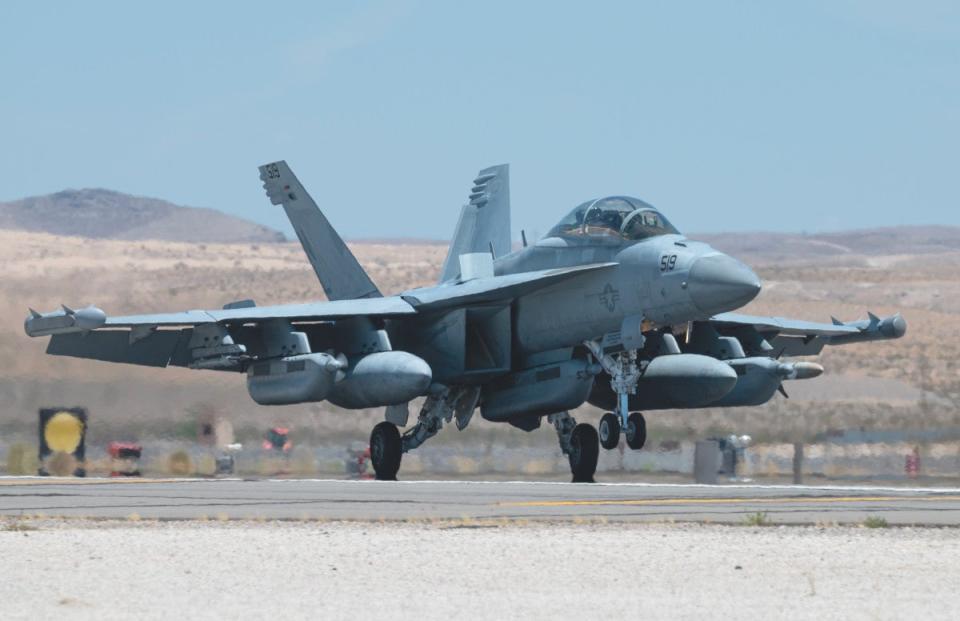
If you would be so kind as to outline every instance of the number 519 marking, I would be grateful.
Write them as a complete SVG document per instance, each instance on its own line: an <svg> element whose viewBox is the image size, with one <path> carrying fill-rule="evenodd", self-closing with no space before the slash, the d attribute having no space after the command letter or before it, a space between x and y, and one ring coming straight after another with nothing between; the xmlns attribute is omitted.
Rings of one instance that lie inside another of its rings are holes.
<svg viewBox="0 0 960 621"><path fill-rule="evenodd" d="M670 271L674 269L677 261L677 255L662 255L660 262L660 272Z"/></svg>

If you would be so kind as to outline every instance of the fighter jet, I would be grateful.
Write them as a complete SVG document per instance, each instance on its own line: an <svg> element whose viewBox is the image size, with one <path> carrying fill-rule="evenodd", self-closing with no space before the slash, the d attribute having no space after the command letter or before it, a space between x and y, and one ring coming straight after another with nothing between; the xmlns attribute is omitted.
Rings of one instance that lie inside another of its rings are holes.
<svg viewBox="0 0 960 621"><path fill-rule="evenodd" d="M264 406L328 401L346 409L384 408L385 420L374 427L370 437L372 463L378 479L395 480L404 454L417 448L451 422L465 430L477 409L483 418L531 432L546 419L555 429L575 482L593 481L600 448L616 449L622 438L630 449L641 450L646 440L645 410L761 405L783 390L783 381L814 378L824 371L820 364L789 359L819 354L825 346L902 337L907 327L902 316L824 323L733 313L760 293L761 281L746 264L683 235L654 206L627 195L583 201L537 242L512 251L508 165L480 170L463 208L437 284L384 297L284 161L259 167L269 201L284 208L326 295L327 301L260 307L251 300L228 303L221 309L111 317L95 306L42 313L31 310L24 324L29 337L50 336L48 354L158 367L172 366L243 373L251 399ZM598 427L577 421L568 413L586 402L605 410ZM422 403L416 420L410 425L409 403Z"/></svg>

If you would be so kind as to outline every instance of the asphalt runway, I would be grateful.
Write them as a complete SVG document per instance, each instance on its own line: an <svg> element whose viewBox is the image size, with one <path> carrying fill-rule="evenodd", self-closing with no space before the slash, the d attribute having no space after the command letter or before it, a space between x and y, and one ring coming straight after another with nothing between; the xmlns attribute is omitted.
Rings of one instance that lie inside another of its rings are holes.
<svg viewBox="0 0 960 621"><path fill-rule="evenodd" d="M783 524L860 523L870 516L883 518L890 524L960 526L960 488L832 487L795 486L646 484L582 484L531 482L418 481L398 482L315 480L168 479L164 480L19 478L0 478L0 515L23 516L168 519L307 519L401 521L459 519L661 521L716 523L742 523L752 514L765 513L769 522Z"/></svg>

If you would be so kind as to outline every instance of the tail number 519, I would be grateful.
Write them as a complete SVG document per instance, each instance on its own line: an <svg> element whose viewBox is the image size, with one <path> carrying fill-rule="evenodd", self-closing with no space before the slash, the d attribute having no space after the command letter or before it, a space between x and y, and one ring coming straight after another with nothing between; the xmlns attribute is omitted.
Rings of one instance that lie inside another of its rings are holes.
<svg viewBox="0 0 960 621"><path fill-rule="evenodd" d="M663 272L667 271L671 271L675 268L677 260L677 255L662 255L660 261L660 271Z"/></svg>

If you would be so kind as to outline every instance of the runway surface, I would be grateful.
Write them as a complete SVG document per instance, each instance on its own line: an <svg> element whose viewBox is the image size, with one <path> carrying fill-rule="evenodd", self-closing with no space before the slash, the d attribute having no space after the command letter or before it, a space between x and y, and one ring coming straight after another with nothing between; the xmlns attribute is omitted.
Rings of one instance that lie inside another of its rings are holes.
<svg viewBox="0 0 960 621"><path fill-rule="evenodd" d="M0 478L0 515L66 517L170 519L272 519L427 520L473 518L478 519L549 520L672 521L743 523L751 514L764 513L770 522L781 524L859 523L871 516L884 518L889 524L960 526L960 488L832 487L740 485L618 484L571 484L567 483L432 481L391 482L326 480L167 479L163 480Z"/></svg>

